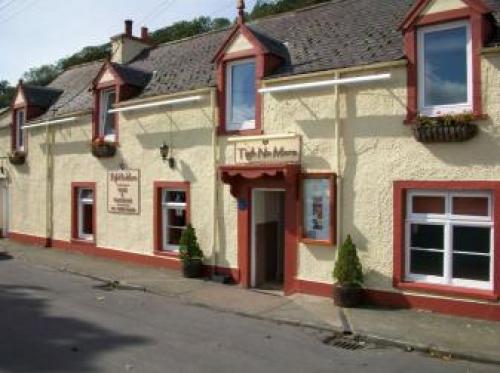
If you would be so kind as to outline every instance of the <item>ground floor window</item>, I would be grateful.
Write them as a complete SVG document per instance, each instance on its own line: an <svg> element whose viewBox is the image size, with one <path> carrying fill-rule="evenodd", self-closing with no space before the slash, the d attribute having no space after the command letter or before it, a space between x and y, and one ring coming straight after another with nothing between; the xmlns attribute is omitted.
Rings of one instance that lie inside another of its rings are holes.
<svg viewBox="0 0 500 373"><path fill-rule="evenodd" d="M180 242L181 237L189 222L189 203L190 199L189 190L189 183L179 182L159 182L155 184L155 205L156 235L156 251L159 253L171 253L175 254L179 252Z"/></svg>
<svg viewBox="0 0 500 373"><path fill-rule="evenodd" d="M489 191L410 190L407 192L405 232L406 280L437 284L484 289L493 289L493 218L492 195Z"/></svg>
<svg viewBox="0 0 500 373"><path fill-rule="evenodd" d="M95 187L93 183L78 183L73 185L73 238L86 241L95 241Z"/></svg>

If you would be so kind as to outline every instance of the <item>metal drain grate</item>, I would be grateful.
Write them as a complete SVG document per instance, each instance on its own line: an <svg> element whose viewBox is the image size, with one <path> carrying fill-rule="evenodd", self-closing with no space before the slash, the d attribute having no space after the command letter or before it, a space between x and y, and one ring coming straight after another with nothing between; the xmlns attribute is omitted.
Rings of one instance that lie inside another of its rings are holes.
<svg viewBox="0 0 500 373"><path fill-rule="evenodd" d="M355 338L343 336L332 336L324 339L323 342L324 344L343 349L353 351L361 349L365 347L366 343Z"/></svg>

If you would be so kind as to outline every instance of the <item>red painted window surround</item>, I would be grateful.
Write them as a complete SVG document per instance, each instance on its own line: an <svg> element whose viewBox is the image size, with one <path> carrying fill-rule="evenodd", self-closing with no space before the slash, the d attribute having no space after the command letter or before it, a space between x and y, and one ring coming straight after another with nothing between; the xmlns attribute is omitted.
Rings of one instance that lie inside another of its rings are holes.
<svg viewBox="0 0 500 373"><path fill-rule="evenodd" d="M18 123L18 112L23 111L25 112L25 122L26 124L27 111L26 107L23 105L17 105L19 106L14 106L12 112L12 126L11 133L12 131L11 140L11 149L12 151L17 150L17 145ZM26 136L24 136L24 152L26 152L27 148Z"/></svg>
<svg viewBox="0 0 500 373"><path fill-rule="evenodd" d="M103 91L110 89L114 89L116 93L116 99L115 104L118 104L120 101L121 88L121 84L117 81L104 84L97 84L94 88L93 92L94 104L94 109L92 117L92 140L98 139L99 135L99 122L101 119L101 95ZM119 141L119 136L120 132L118 123L119 115L115 115L115 142L118 143Z"/></svg>
<svg viewBox="0 0 500 373"><path fill-rule="evenodd" d="M500 223L500 182L494 181L395 181L393 187L393 286L400 289L418 292L432 293L493 301L500 299L500 248L500 229L497 228ZM423 283L405 281L405 234L406 200L407 191L411 189L438 190L459 190L468 191L472 190L491 191L493 199L494 248L493 256L494 262L493 266L494 276L493 290L480 290L442 285L427 284Z"/></svg>
<svg viewBox="0 0 500 373"><path fill-rule="evenodd" d="M179 255L178 253L171 253L163 250L162 203L162 190L168 188L182 190L186 192L186 220L187 224L191 224L191 213L190 211L191 207L190 182L184 181L180 182L160 181L154 182L153 203L153 231L154 251L155 255L170 257L174 259L178 259Z"/></svg>
<svg viewBox="0 0 500 373"><path fill-rule="evenodd" d="M71 185L71 242L81 245L87 245L95 246L97 241L97 231L96 226L97 228L96 216L97 218L96 205L97 198L96 191L96 182L72 182ZM93 193L93 214L92 218L93 230L93 240L89 241L83 240L78 237L78 202L79 204L78 197L79 199L78 192L80 188L92 189Z"/></svg>
<svg viewBox="0 0 500 373"><path fill-rule="evenodd" d="M485 15L491 11L479 0L463 0L469 7L455 10L446 11L428 15L420 16L420 14L428 4L430 0L419 0L409 12L406 18L399 28L403 31L404 41L404 50L408 61L407 72L407 114L405 124L411 124L416 120L418 113L418 80L417 31L419 27L427 26L461 20L470 19L470 25L472 42L473 108L473 113L477 118L485 118L485 113L483 113L481 89L481 49L485 43L491 30L491 25Z"/></svg>
<svg viewBox="0 0 500 373"><path fill-rule="evenodd" d="M235 28L222 44L213 60L217 66L217 89L218 111L218 129L217 131L219 135L258 135L263 133L262 124L262 95L257 92L260 87L262 79L271 71L275 69L281 62L281 58L270 53L257 39L245 24L241 22ZM255 59L256 67L256 74L255 81L256 89L255 112L255 129L238 131L226 131L226 71L227 65L231 62L250 58ZM253 47L252 49L236 53L226 54L225 49L240 33L249 40Z"/></svg>
<svg viewBox="0 0 500 373"><path fill-rule="evenodd" d="M337 232L336 228L337 226L336 222L337 218L336 206L337 196L337 187L336 183L337 175L333 173L304 173L300 175L299 196L300 201L299 224L299 236L302 243L323 246L332 246L336 245ZM330 238L327 240L315 240L304 237L304 179L328 179L330 183Z"/></svg>

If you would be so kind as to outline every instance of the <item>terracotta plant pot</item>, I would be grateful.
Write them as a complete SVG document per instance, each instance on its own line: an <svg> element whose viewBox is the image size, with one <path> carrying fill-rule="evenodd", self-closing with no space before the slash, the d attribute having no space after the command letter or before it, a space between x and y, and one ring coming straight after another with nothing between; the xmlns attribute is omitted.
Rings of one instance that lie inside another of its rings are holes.
<svg viewBox="0 0 500 373"><path fill-rule="evenodd" d="M360 305L363 299L363 289L358 286L349 286L334 284L333 294L334 302L336 306L346 308L353 308Z"/></svg>
<svg viewBox="0 0 500 373"><path fill-rule="evenodd" d="M93 143L92 146L92 154L97 158L106 158L113 157L116 153L116 145L113 143Z"/></svg>
<svg viewBox="0 0 500 373"><path fill-rule="evenodd" d="M9 162L14 165L21 165L25 163L26 157L26 153L18 151L13 151L9 156Z"/></svg>
<svg viewBox="0 0 500 373"><path fill-rule="evenodd" d="M183 262L183 273L184 277L189 278L201 278L203 275L203 263L201 259L191 259L193 260Z"/></svg>
<svg viewBox="0 0 500 373"><path fill-rule="evenodd" d="M464 123L449 125L440 124L429 126L417 126L413 128L414 137L419 142L425 143L448 142L461 142L466 141L474 137L477 133L477 126L472 123Z"/></svg>

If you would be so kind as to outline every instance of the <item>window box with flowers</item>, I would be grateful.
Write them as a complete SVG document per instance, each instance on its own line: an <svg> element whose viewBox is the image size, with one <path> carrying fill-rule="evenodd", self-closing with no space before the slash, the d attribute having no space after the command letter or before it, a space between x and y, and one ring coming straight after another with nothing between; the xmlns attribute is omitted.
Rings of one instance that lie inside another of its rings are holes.
<svg viewBox="0 0 500 373"><path fill-rule="evenodd" d="M439 117L432 117L419 116L413 128L414 137L419 142L425 143L446 142L464 142L474 137L478 131L477 125L473 123L474 117L472 114L458 114L456 115L447 115Z"/></svg>
<svg viewBox="0 0 500 373"><path fill-rule="evenodd" d="M26 152L21 150L14 150L8 155L9 161L12 165L21 165L25 163L26 159Z"/></svg>
<svg viewBox="0 0 500 373"><path fill-rule="evenodd" d="M101 138L96 138L92 143L92 153L94 157L99 158L108 158L112 157L116 154L116 150L117 146L115 142L107 141L105 139Z"/></svg>

